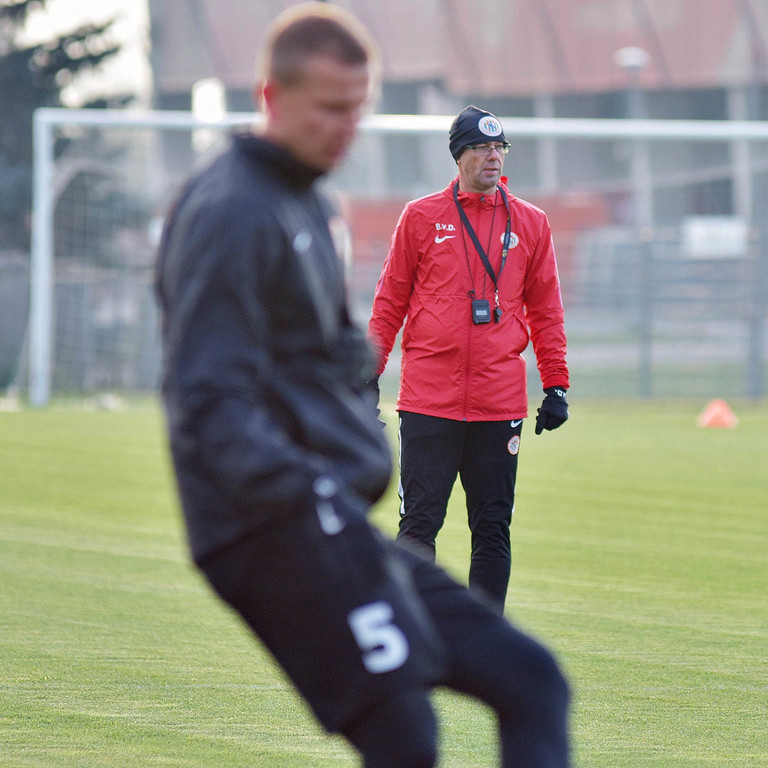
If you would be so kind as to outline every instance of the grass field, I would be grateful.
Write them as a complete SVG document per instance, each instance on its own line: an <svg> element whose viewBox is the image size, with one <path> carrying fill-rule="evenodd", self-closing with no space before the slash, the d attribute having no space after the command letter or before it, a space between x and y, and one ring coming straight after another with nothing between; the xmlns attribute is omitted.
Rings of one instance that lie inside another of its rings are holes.
<svg viewBox="0 0 768 768"><path fill-rule="evenodd" d="M571 421L561 430L535 438L530 424L524 432L513 534L513 576L508 605L510 617L555 649L575 689L572 730L578 768L759 768L768 764L768 404L734 403L741 424L734 430L701 430L694 422L704 403L580 403L574 398ZM189 565L172 486L159 411L145 402L118 413L60 406L39 412L0 413L0 767L42 767L340 768L358 764L341 740L324 735L260 648L212 595ZM475 702L440 691L434 696L442 720L442 766L477 768L497 764L492 716ZM439 543L439 558L459 579L466 578L468 543L461 498L457 493ZM374 515L381 528L394 531L397 505L394 487Z"/></svg>

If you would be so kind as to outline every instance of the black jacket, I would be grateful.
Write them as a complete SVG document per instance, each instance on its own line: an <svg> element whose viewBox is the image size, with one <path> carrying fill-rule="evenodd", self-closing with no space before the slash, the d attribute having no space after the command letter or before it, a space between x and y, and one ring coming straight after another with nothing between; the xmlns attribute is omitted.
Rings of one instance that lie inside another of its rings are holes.
<svg viewBox="0 0 768 768"><path fill-rule="evenodd" d="M164 379L163 392L173 460L192 551L196 561L278 515L297 515L314 506L313 482L320 476L330 476L343 493L361 496L369 506L384 492L392 470L389 448L363 383L373 374L373 356L363 333L349 321L341 264L328 226L332 211L316 186L318 175L273 145L251 135L237 135L228 150L189 182L168 216L158 259L157 290L163 316Z"/></svg>

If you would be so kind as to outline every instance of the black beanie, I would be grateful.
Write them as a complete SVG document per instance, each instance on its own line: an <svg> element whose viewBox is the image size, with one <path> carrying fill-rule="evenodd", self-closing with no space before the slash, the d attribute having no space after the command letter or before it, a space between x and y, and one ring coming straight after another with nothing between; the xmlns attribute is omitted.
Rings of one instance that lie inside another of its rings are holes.
<svg viewBox="0 0 768 768"><path fill-rule="evenodd" d="M491 113L470 105L460 112L453 122L449 132L449 148L454 160L458 160L465 148L471 145L493 141L506 142L501 123L496 116Z"/></svg>

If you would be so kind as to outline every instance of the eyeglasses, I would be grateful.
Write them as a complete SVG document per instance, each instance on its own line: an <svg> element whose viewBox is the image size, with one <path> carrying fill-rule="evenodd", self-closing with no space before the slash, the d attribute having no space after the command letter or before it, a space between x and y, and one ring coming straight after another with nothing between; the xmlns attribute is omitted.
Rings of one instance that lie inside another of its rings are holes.
<svg viewBox="0 0 768 768"><path fill-rule="evenodd" d="M476 154L482 156L489 156L493 150L500 154L507 154L511 145L505 141L505 143L469 145L467 148L471 150Z"/></svg>

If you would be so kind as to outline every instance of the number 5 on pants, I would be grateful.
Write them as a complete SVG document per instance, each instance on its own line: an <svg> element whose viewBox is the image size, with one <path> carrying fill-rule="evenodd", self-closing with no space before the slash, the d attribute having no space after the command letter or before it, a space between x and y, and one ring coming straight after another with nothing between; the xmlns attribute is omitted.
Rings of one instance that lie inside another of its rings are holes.
<svg viewBox="0 0 768 768"><path fill-rule="evenodd" d="M363 652L363 664L370 673L377 674L389 672L399 668L405 663L409 655L409 644L402 630L392 622L394 612L391 605L384 601L377 601L352 610L348 615L347 620L358 645Z"/></svg>

